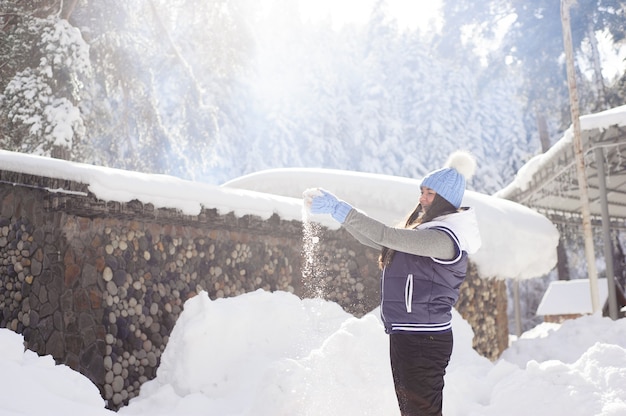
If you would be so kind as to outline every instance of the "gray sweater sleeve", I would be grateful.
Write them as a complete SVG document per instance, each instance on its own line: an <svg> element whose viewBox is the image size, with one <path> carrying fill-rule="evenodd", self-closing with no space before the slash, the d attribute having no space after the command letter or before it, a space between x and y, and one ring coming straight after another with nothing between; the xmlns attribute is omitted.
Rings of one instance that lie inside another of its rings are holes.
<svg viewBox="0 0 626 416"><path fill-rule="evenodd" d="M396 251L404 252L416 255L444 259L451 259L455 257L457 249L455 244L446 232L434 229L407 229L390 227L364 214L356 209L352 209L343 224L344 228L360 242L371 247L379 249L387 247Z"/></svg>

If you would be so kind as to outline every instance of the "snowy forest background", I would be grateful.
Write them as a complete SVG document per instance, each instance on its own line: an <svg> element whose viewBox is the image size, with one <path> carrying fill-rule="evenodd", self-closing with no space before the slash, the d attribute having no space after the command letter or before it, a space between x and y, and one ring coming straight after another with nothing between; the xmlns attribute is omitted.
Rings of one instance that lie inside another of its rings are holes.
<svg viewBox="0 0 626 416"><path fill-rule="evenodd" d="M404 26L389 12L391 0L374 0L369 19L363 24L334 25L330 18L311 20L301 13L302 0L0 0L0 148L135 171L166 174L215 185L261 169L287 167L319 167L417 177L441 166L452 151L461 147L475 153L480 165L469 189L491 194L508 184L522 165L537 153L546 150L570 124L559 0L440 0L441 14L429 27ZM579 0L571 10L582 115L626 103L626 74L624 70L625 1Z"/></svg>

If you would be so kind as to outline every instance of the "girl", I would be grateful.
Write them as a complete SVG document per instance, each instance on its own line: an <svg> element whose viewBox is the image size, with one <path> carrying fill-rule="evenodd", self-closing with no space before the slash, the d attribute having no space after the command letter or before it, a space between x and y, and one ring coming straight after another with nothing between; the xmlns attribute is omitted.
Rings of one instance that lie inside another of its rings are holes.
<svg viewBox="0 0 626 416"><path fill-rule="evenodd" d="M454 152L444 168L430 173L421 183L419 202L402 227L389 227L359 211L327 191L320 189L304 192L305 204L313 214L329 214L362 243L381 250L379 262L381 270L381 316L386 332L390 337L390 360L395 389L402 415L441 415L445 371L451 355L453 343L451 319L451 310L458 298L460 286L466 275L468 255L477 251L481 243L475 214L472 208L461 208L467 178L471 177L476 167L475 159L467 152Z"/></svg>

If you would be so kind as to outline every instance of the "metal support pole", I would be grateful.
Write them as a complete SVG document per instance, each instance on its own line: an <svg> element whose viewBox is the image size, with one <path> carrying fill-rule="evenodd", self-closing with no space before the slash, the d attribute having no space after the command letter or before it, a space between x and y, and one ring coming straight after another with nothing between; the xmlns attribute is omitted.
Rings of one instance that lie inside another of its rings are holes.
<svg viewBox="0 0 626 416"><path fill-rule="evenodd" d="M614 279L614 270L613 247L610 232L610 223L608 207L604 160L604 153L602 148L596 148L595 153L598 175L602 222L605 260L606 264L606 273L608 289L609 316L615 321L618 317L616 289Z"/></svg>
<svg viewBox="0 0 626 416"><path fill-rule="evenodd" d="M591 299L592 312L595 313L600 309L597 272L595 262L595 256L591 223L588 193L588 188L580 130L580 114L576 83L571 29L569 7L574 0L561 0L561 12L562 26L566 59L567 78L569 90L573 135L573 146L576 159L577 175L580 195L582 222L586 257Z"/></svg>
<svg viewBox="0 0 626 416"><path fill-rule="evenodd" d="M514 303L514 307L516 326L516 334L519 338L522 334L521 310L519 291L519 280L515 278L513 283Z"/></svg>

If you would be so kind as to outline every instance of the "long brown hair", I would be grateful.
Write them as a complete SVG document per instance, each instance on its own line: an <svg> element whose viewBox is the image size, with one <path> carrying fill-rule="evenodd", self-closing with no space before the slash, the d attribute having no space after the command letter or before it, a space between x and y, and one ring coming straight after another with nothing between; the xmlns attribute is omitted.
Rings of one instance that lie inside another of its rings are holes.
<svg viewBox="0 0 626 416"><path fill-rule="evenodd" d="M436 194L429 209L425 213L420 203L416 207L408 216L404 224L404 228L415 228L421 224L431 221L435 218L444 215L456 212L459 210L438 194ZM381 270L390 263L396 251L387 247L383 247L379 257L379 266Z"/></svg>

